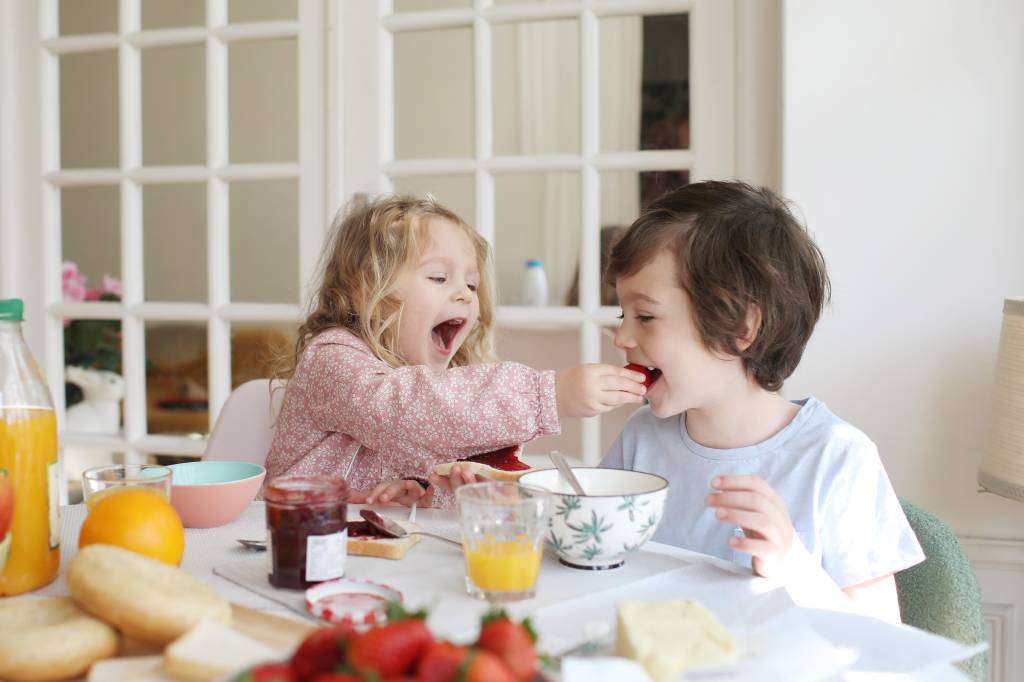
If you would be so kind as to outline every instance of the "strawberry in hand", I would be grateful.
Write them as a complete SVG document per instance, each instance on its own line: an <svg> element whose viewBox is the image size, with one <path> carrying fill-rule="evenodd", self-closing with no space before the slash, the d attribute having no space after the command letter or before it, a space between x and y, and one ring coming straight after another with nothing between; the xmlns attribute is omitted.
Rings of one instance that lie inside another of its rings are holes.
<svg viewBox="0 0 1024 682"><path fill-rule="evenodd" d="M655 368L651 369L635 363L630 363L625 366L626 369L643 374L645 378L643 384L646 389L650 389L651 385L661 376L661 370Z"/></svg>
<svg viewBox="0 0 1024 682"><path fill-rule="evenodd" d="M534 647L536 638L528 619L519 624L512 622L501 609L490 612L484 616L477 646L482 650L490 652L499 657L518 680L528 680L535 674L538 657Z"/></svg>

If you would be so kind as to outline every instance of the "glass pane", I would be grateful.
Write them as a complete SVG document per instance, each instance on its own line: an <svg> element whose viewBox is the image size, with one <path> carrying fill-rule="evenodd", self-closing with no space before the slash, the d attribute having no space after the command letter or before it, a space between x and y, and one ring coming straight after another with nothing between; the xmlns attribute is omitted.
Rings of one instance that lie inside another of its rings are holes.
<svg viewBox="0 0 1024 682"><path fill-rule="evenodd" d="M230 185L230 226L231 300L240 302L299 303L298 246L298 190L296 180L265 181L237 182Z"/></svg>
<svg viewBox="0 0 1024 682"><path fill-rule="evenodd" d="M150 301L205 302L207 298L206 184L201 183L145 185L143 189L144 273L145 299Z"/></svg>
<svg viewBox="0 0 1024 682"><path fill-rule="evenodd" d="M296 40L277 40L232 43L228 48L229 62L229 157L232 163L297 161L298 157L298 104L297 49Z"/></svg>
<svg viewBox="0 0 1024 682"><path fill-rule="evenodd" d="M627 226L633 222L642 210L663 193L685 185L689 183L689 170L673 170L669 171L636 171L606 172L601 174L601 224L607 226L618 225Z"/></svg>
<svg viewBox="0 0 1024 682"><path fill-rule="evenodd" d="M441 176L420 176L400 177L393 179L394 191L399 194L409 194L417 196L433 195L442 205L453 211L469 224L473 224L475 217L475 210L474 177L469 175L443 175Z"/></svg>
<svg viewBox="0 0 1024 682"><path fill-rule="evenodd" d="M295 0L229 0L228 9L228 16L229 22L234 23L259 21L292 20L297 19L297 6Z"/></svg>
<svg viewBox="0 0 1024 682"><path fill-rule="evenodd" d="M618 408L601 416L601 455L605 454L623 430L628 418L641 406L630 404ZM602 328L601 351L601 362L618 366L624 366L627 362L625 352L615 347L613 340L617 325L615 326Z"/></svg>
<svg viewBox="0 0 1024 682"><path fill-rule="evenodd" d="M254 322L250 323L233 323L231 341L231 372L233 389L246 382L255 379L269 378L273 376L275 362L280 358L294 352L297 325L268 322Z"/></svg>
<svg viewBox="0 0 1024 682"><path fill-rule="evenodd" d="M205 48L202 44L178 47L146 49L141 52L142 75L143 165L206 165L206 99Z"/></svg>
<svg viewBox="0 0 1024 682"><path fill-rule="evenodd" d="M641 149L689 149L689 53L688 14L676 14L644 17L621 17L601 19L599 25L600 146L603 151L627 151Z"/></svg>
<svg viewBox="0 0 1024 682"><path fill-rule="evenodd" d="M176 0L172 3L165 0L142 0L141 9L141 26L143 30L162 29L201 26L205 26L205 0Z"/></svg>
<svg viewBox="0 0 1024 682"><path fill-rule="evenodd" d="M64 299L76 301L96 298L96 289L103 293L104 276L121 279L120 248L120 191L118 186L98 186L94 187L68 187L61 190L62 250L62 260L66 263L64 279Z"/></svg>
<svg viewBox="0 0 1024 682"><path fill-rule="evenodd" d="M494 150L496 155L527 154L580 153L580 97L579 20L558 20L495 25L492 32L493 40L492 78L494 122Z"/></svg>
<svg viewBox="0 0 1024 682"><path fill-rule="evenodd" d="M397 13L406 12L414 12L434 10L457 9L465 9L473 6L473 0L393 0L393 12Z"/></svg>
<svg viewBox="0 0 1024 682"><path fill-rule="evenodd" d="M59 0L59 35L72 35L96 33L116 33L118 29L118 0Z"/></svg>
<svg viewBox="0 0 1024 682"><path fill-rule="evenodd" d="M527 260L542 260L548 284L548 305L568 305L573 282L577 280L579 256L580 212L580 177L577 173L560 172L541 174L503 174L495 177L496 233L494 246L497 272L498 300L501 305L516 305L520 303L520 289Z"/></svg>
<svg viewBox="0 0 1024 682"><path fill-rule="evenodd" d="M62 168L115 167L119 166L118 107L118 64L116 50L65 54L59 57L61 161Z"/></svg>
<svg viewBox="0 0 1024 682"><path fill-rule="evenodd" d="M537 369L562 369L580 364L580 334L578 330L545 330L500 328L495 335L496 351L500 359L519 362ZM555 449L567 456L577 458L582 454L581 431L581 419L567 419L562 421L560 435L542 437L524 445L524 452L528 455L543 455Z"/></svg>
<svg viewBox="0 0 1024 682"><path fill-rule="evenodd" d="M394 36L395 138L395 157L401 159L440 157L468 157L474 154L473 49L472 30L468 28L399 33Z"/></svg>
<svg viewBox="0 0 1024 682"><path fill-rule="evenodd" d="M147 427L148 433L197 433L204 434L208 432L208 416L207 327L205 323L182 322L147 322L145 326Z"/></svg>

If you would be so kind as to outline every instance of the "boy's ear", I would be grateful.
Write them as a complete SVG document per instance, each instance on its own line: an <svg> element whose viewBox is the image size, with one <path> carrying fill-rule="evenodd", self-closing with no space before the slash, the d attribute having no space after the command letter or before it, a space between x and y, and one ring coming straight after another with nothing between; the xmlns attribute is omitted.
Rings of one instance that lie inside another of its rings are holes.
<svg viewBox="0 0 1024 682"><path fill-rule="evenodd" d="M761 327L762 321L762 315L759 307L755 304L752 304L748 307L745 324L745 332L737 341L736 346L740 351L744 351L752 345L756 339Z"/></svg>

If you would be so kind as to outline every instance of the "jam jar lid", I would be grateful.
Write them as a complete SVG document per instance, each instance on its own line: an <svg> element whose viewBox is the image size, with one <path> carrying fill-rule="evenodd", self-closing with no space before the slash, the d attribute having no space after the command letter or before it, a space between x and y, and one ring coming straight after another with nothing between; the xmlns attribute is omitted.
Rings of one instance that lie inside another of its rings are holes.
<svg viewBox="0 0 1024 682"><path fill-rule="evenodd" d="M269 503L296 506L313 506L343 502L347 502L349 497L349 488L345 479L336 477L312 475L287 475L274 478L267 485L264 496L265 501Z"/></svg>

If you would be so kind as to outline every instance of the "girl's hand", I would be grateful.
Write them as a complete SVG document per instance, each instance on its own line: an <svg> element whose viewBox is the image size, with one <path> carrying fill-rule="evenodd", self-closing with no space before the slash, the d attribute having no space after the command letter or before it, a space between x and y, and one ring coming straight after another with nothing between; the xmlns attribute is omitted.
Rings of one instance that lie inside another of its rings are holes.
<svg viewBox="0 0 1024 682"><path fill-rule="evenodd" d="M643 374L617 366L602 364L587 364L556 372L555 380L556 398L558 412L560 417L588 417L603 413L625 404L642 403L646 389L643 384L645 378Z"/></svg>
<svg viewBox="0 0 1024 682"><path fill-rule="evenodd" d="M743 529L745 537L731 537L728 542L732 548L751 555L754 572L758 575L768 577L780 577L786 568L785 564L794 542L795 532L783 500L764 480L757 476L720 476L712 480L711 485L714 491L706 497L705 505L716 510L716 518L722 522Z"/></svg>
<svg viewBox="0 0 1024 682"><path fill-rule="evenodd" d="M365 504L385 504L410 506L414 503L424 506L430 506L433 496L433 488L424 489L422 485L415 480L401 479L382 483L377 486L366 495Z"/></svg>
<svg viewBox="0 0 1024 682"><path fill-rule="evenodd" d="M454 465L451 469L448 476L442 476L435 474L431 474L428 479L433 487L453 492L462 485L474 483L486 480L466 470L464 470L458 465Z"/></svg>

